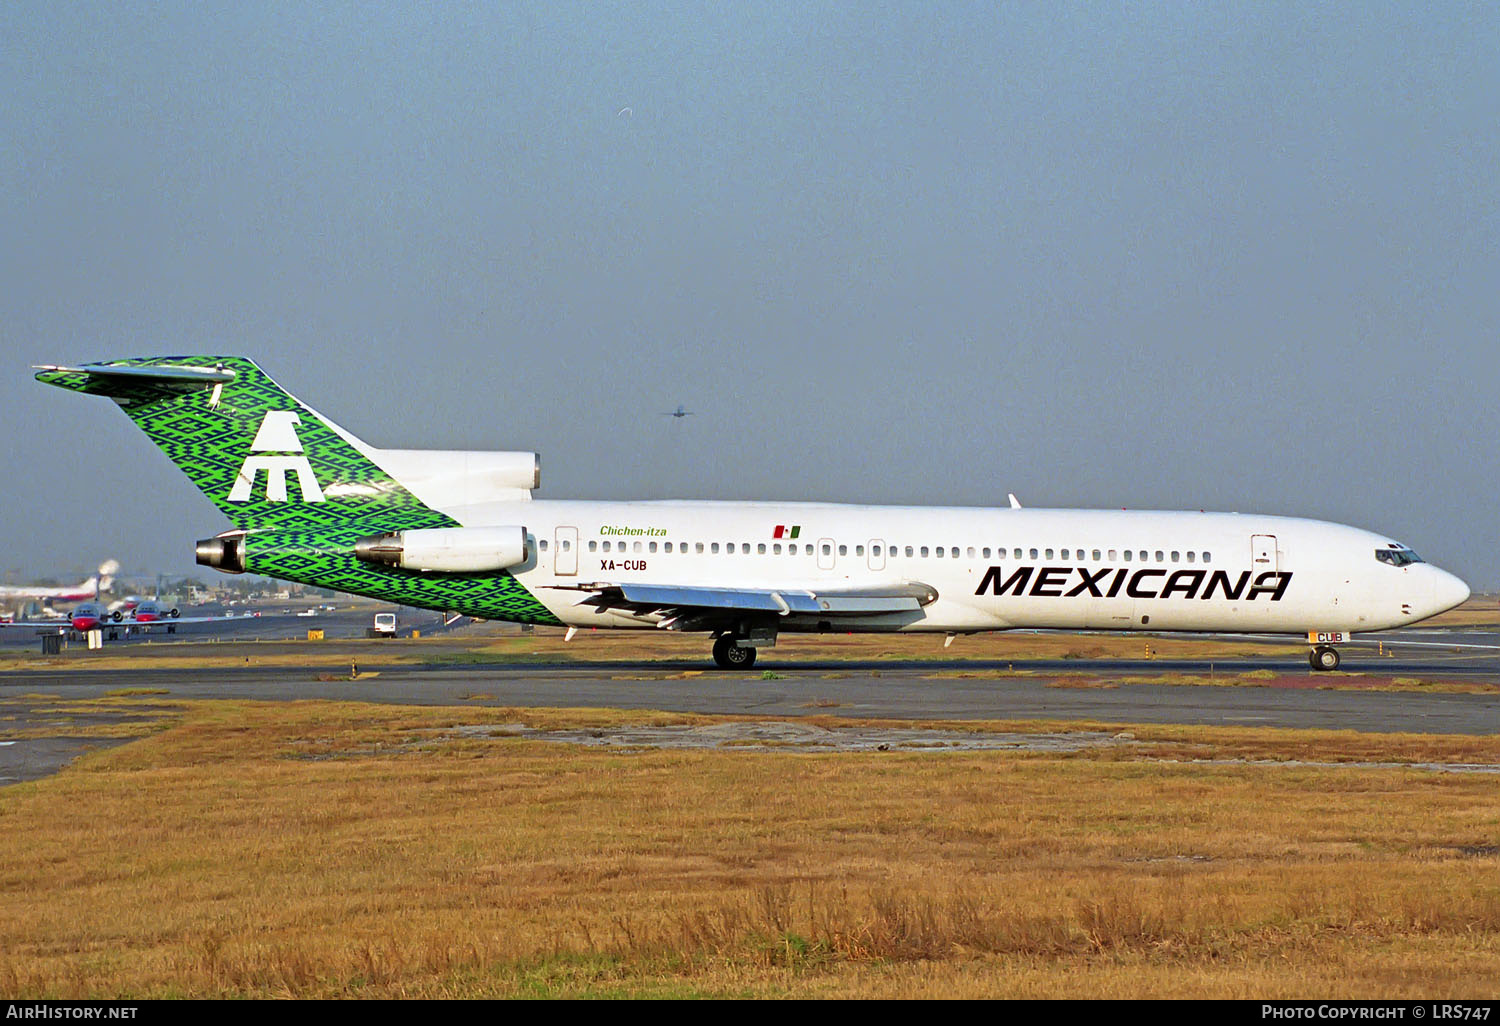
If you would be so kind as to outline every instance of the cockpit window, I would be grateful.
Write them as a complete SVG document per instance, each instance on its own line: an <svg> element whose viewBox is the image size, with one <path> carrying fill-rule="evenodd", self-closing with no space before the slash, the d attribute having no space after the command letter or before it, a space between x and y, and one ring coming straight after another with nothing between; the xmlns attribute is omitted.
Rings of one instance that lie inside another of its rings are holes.
<svg viewBox="0 0 1500 1026"><path fill-rule="evenodd" d="M1393 547L1375 550L1375 556L1378 561L1397 567L1402 567L1410 564L1423 562L1420 556L1410 549Z"/></svg>

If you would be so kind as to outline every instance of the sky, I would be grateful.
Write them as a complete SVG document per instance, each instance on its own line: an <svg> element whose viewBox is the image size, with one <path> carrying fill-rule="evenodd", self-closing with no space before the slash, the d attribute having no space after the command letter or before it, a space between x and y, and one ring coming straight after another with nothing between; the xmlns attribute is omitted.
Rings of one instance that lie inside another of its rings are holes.
<svg viewBox="0 0 1500 1026"><path fill-rule="evenodd" d="M1500 319L1500 13L1491 3L902 3L128 4L18 1L0 5L0 438L0 569L14 579L66 575L116 557L128 573L196 573L192 542L226 527L215 510L110 403L36 384L30 365L177 353L247 354L306 403L377 446L540 451L543 498L714 498L1001 506L1012 491L1028 506L1236 510L1330 519L1387 533L1480 588L1500 589L1497 323Z"/></svg>

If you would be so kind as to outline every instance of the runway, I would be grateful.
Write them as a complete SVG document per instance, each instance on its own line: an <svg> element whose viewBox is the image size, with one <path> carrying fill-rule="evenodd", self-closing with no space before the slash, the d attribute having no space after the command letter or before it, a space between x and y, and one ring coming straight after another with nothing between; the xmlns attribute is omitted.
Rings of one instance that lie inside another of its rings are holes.
<svg viewBox="0 0 1500 1026"><path fill-rule="evenodd" d="M1130 683L1130 678L1180 673L1208 676L1209 666L1195 661L1020 661L1004 664L964 661L886 664L784 664L740 674L703 668L701 663L560 663L529 665L384 667L377 676L325 682L314 670L298 668L148 669L9 672L0 674L0 700L25 693L43 693L65 699L93 698L126 688L154 689L171 698L279 701L330 699L425 705L465 704L646 709L725 715L808 716L916 720L1086 720L1113 723L1158 723L1397 732L1484 734L1500 732L1500 693L1435 693L1420 691L1333 690L1286 660L1218 660L1214 672L1235 681L1243 673L1272 668L1285 675L1265 683L1201 684ZM1455 660L1438 664L1403 662L1398 673L1477 681L1495 679L1494 667Z"/></svg>
<svg viewBox="0 0 1500 1026"><path fill-rule="evenodd" d="M704 658L642 662L619 659L567 660L543 655L520 662L390 665L385 642L358 642L352 647L367 671L351 681L346 670L330 673L327 659L309 665L163 667L164 657L229 652L236 640L282 640L284 644L237 646L251 652L322 655L285 639L305 624L246 620L213 628L225 645L144 645L136 638L110 650L130 656L126 668L96 669L85 652L71 655L60 664L0 672L0 706L12 719L0 746L0 784L46 775L88 748L116 742L67 736L78 716L55 714L58 701L98 698L127 689L146 690L152 700L352 700L395 704L637 709L774 719L825 718L922 723L945 721L1054 721L1100 725L1165 724L1481 735L1500 733L1500 635L1473 628L1384 635L1389 646L1383 656L1373 641L1345 648L1345 674L1313 674L1300 657L1269 646L1264 654L1203 659L810 659L767 651L753 671L735 673L716 669ZM359 638L368 617L352 615L318 618L331 637ZM1467 687L1468 693L1385 689L1398 680Z"/></svg>

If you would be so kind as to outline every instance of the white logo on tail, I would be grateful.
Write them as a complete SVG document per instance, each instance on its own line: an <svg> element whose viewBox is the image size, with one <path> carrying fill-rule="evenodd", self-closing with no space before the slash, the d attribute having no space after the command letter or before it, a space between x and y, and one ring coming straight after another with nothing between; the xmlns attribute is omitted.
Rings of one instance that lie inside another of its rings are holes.
<svg viewBox="0 0 1500 1026"><path fill-rule="evenodd" d="M300 416L294 411L270 411L265 415L251 446L251 453L275 453L279 455L251 455L243 462L228 498L232 502L250 501L257 474L262 469L266 471L266 500L270 502L288 502L286 473L295 470L303 502L318 503L325 501L325 496L305 456L283 454L304 452L294 426L300 423Z"/></svg>

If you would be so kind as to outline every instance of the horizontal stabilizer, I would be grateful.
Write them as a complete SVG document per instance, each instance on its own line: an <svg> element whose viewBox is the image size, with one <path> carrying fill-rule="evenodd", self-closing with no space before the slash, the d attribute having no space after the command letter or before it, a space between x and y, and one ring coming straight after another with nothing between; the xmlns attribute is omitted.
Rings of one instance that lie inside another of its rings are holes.
<svg viewBox="0 0 1500 1026"><path fill-rule="evenodd" d="M38 366L37 380L75 391L110 397L125 405L156 401L223 385L235 379L235 371L221 366L193 366L131 363L114 364L87 364L79 367Z"/></svg>

